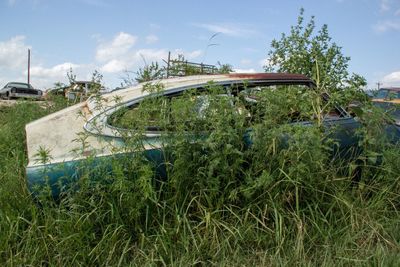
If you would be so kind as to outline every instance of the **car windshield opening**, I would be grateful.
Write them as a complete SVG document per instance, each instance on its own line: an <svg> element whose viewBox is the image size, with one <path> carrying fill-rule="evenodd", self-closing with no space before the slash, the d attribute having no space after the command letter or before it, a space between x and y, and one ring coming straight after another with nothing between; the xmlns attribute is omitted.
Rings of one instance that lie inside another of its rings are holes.
<svg viewBox="0 0 400 267"><path fill-rule="evenodd" d="M219 116L230 118L235 118L236 114L245 120L246 124L250 127L255 124L268 122L278 124L308 121L312 121L318 116L328 119L336 118L345 116L335 106L317 92L304 85L289 85L257 86L235 85L221 88L216 91L194 89L170 95L147 97L138 103L119 110L108 117L108 124L115 128L148 132L161 131L175 131L179 129L207 131L212 129ZM326 102L320 110L320 114L316 115L315 106L321 103L322 100Z"/></svg>

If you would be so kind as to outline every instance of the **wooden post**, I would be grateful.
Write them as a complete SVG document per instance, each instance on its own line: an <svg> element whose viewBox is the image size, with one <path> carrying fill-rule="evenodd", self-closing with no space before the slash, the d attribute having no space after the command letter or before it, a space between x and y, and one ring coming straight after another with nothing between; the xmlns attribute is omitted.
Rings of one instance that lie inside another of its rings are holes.
<svg viewBox="0 0 400 267"><path fill-rule="evenodd" d="M167 79L169 76L170 64L170 60L171 52L169 51L168 55L167 70Z"/></svg>

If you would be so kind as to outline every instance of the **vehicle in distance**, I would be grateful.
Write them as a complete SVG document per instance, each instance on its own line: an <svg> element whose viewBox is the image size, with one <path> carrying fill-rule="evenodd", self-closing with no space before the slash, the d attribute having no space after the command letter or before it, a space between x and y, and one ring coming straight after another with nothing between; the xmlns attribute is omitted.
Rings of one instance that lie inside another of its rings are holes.
<svg viewBox="0 0 400 267"><path fill-rule="evenodd" d="M87 99L90 95L94 94L99 93L101 94L105 92L105 88L101 84L91 81L76 81L67 86L63 86L58 88L50 89L44 94L46 99L53 95L59 95L63 96L72 102L81 102Z"/></svg>
<svg viewBox="0 0 400 267"><path fill-rule="evenodd" d="M387 88L383 88L379 89L375 96L373 97L371 101L377 106L383 109L389 113L393 118L398 126L400 126L400 87L389 87Z"/></svg>
<svg viewBox="0 0 400 267"><path fill-rule="evenodd" d="M372 99L373 102L378 103L385 103L400 104L400 87L391 87L387 88L383 88L379 89L375 96Z"/></svg>
<svg viewBox="0 0 400 267"><path fill-rule="evenodd" d="M3 98L7 99L18 98L23 98L40 99L42 96L42 91L37 89L34 89L31 85L27 83L15 82L9 82L3 87L5 88L0 89L0 97Z"/></svg>

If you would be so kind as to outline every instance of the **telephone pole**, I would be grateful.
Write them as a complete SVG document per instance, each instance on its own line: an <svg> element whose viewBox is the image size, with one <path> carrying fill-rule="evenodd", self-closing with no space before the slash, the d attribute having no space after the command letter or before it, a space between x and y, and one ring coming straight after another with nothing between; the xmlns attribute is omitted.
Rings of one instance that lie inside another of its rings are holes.
<svg viewBox="0 0 400 267"><path fill-rule="evenodd" d="M28 72L27 81L29 85L30 83L30 49L28 49L28 70L27 74Z"/></svg>

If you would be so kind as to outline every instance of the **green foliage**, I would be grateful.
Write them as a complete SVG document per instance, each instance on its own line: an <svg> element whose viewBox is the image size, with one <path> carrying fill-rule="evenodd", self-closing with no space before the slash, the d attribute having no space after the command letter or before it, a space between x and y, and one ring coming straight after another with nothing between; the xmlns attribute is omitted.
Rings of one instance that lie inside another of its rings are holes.
<svg viewBox="0 0 400 267"><path fill-rule="evenodd" d="M166 77L165 75L165 71L166 71L164 67L160 67L158 63L156 62L151 62L151 64L139 69L136 74L136 79L135 77L136 82L140 83L155 80L161 79Z"/></svg>
<svg viewBox="0 0 400 267"><path fill-rule="evenodd" d="M144 89L153 94L133 109L122 110L114 122L132 130L123 135L127 151L135 151L134 156L127 154L102 159L91 156L78 167L81 177L75 189L66 192L58 202L54 202L46 191L35 201L26 189L24 168L26 164L24 126L28 122L55 110L51 106L42 108L35 103L21 103L15 106L0 109L0 175L2 186L0 190L0 265L48 265L53 266L88 265L122 266L137 265L304 265L398 265L400 203L399 148L379 138L382 124L379 113L371 113L371 107L365 99L358 112L364 125L362 142L365 150L362 155L371 158L371 152L382 156L382 165L376 166L365 160L361 181L354 186L352 172L342 171L349 166L329 160L335 140L327 140L325 130L318 125L318 118L328 112L333 103L324 103L318 93L299 87L283 86L270 90L253 90L249 88L238 92L232 87L230 95L212 82L201 93L191 90L182 95L170 98L159 96L163 86L149 84ZM143 137L149 120L159 127L161 149L154 150L151 158L144 147L152 141ZM52 153L46 148L42 148L37 155L42 162L47 162ZM316 124L305 127L300 123L305 120L313 120ZM156 165L152 158L159 157L164 159L162 166ZM85 132L79 138L85 147ZM257 99L257 103L250 104L246 99ZM158 174L162 171L168 172L168 178ZM337 98L345 103L352 99ZM251 145L245 140L251 136Z"/></svg>
<svg viewBox="0 0 400 267"><path fill-rule="evenodd" d="M186 76L203 74L203 73L202 69L196 66L189 64L188 63L184 56L180 54L177 59L171 61L170 67L168 71L168 76L174 77L175 76Z"/></svg>
<svg viewBox="0 0 400 267"><path fill-rule="evenodd" d="M171 60L169 68L160 65L156 62L151 62L149 65L147 64L136 72L136 76L133 80L128 71L127 70L126 75L123 79L123 85L127 86L132 85L136 82L140 83L145 82L162 79L167 77L184 76L198 75L207 74L226 74L232 71L232 66L228 64L222 64L218 61L218 67L216 67L211 70L205 65L199 64L193 65L195 64L190 63L185 59L184 55L179 54L177 59Z"/></svg>
<svg viewBox="0 0 400 267"><path fill-rule="evenodd" d="M220 74L228 74L232 72L233 72L233 66L229 64L223 64L219 62L218 63L218 69L217 73Z"/></svg>
<svg viewBox="0 0 400 267"><path fill-rule="evenodd" d="M303 74L317 82L318 88L325 91L329 91L346 88L359 88L366 85L365 79L361 76L357 74L349 74L348 69L348 65L350 58L343 55L341 49L332 39L329 35L328 27L325 23L317 33L314 18L313 16L307 24L304 20L304 9L301 9L296 25L291 27L290 34L282 33L280 40L273 40L271 44L271 49L268 54L269 61L265 68L266 71L274 72L273 71Z"/></svg>
<svg viewBox="0 0 400 267"><path fill-rule="evenodd" d="M76 74L74 74L72 67L68 70L67 74L66 74L70 85L71 85L76 82Z"/></svg>
<svg viewBox="0 0 400 267"><path fill-rule="evenodd" d="M399 266L400 240L400 188L399 145L390 144L381 131L391 119L383 112L375 108L358 88L359 80L347 81L348 90L331 90L331 97L328 102L321 93L331 88L342 88L343 71L337 74L321 67L319 59L308 66L318 66L319 86L315 91L299 86L278 86L271 88L224 88L210 82L202 91L190 90L172 97L163 97L160 93L164 88L159 84L147 83L142 89L151 94L136 106L122 109L109 118L109 123L120 128L124 153L106 157L89 156L76 167L80 179L56 201L52 198L50 186L43 186L43 192L34 199L26 187L25 167L27 163L24 128L27 123L65 107L66 102L55 98L44 105L26 101L10 107L0 107L0 266L127 266L164 265L273 266L277 265L300 266L316 265L321 266ZM348 107L361 123L357 139L362 150L357 158L350 161L332 160L337 144L335 137L322 123L338 103ZM42 146L35 156L39 163L51 162L51 149ZM81 144L78 155L89 146L87 132L80 132L75 141ZM97 110L105 110L98 95L95 99ZM355 182L354 173L360 166L363 170ZM327 34L321 33L323 42L313 41L322 46ZM95 72L93 81L102 76ZM224 72L230 66L219 66ZM286 67L297 64L291 60ZM150 131L156 138L146 136ZM153 75L155 68L145 75ZM306 29L313 29L313 22Z"/></svg>

